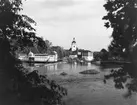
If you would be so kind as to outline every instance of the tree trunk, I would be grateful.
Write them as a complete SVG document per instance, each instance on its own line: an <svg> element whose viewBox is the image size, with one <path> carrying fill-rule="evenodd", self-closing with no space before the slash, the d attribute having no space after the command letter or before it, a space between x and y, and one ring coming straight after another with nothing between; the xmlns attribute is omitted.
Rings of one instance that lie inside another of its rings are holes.
<svg viewBox="0 0 137 105"><path fill-rule="evenodd" d="M0 68L1 68L5 67L7 62L8 62L8 58L10 51L10 46L8 41L6 40L1 39L0 48Z"/></svg>

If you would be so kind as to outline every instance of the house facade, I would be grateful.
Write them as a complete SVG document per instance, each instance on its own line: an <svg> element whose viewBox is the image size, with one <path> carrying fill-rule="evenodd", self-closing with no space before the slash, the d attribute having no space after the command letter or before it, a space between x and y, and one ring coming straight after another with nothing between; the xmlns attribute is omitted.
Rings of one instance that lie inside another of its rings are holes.
<svg viewBox="0 0 137 105"><path fill-rule="evenodd" d="M79 59L82 59L86 61L92 61L93 59L93 53L91 51L87 50L78 50L78 53L77 54Z"/></svg>
<svg viewBox="0 0 137 105"><path fill-rule="evenodd" d="M48 63L49 62L57 62L58 60L58 55L56 51L53 51L53 53L49 55Z"/></svg>
<svg viewBox="0 0 137 105"><path fill-rule="evenodd" d="M27 54L29 55L23 56L19 56L19 59L22 61L37 62L57 62L58 60L58 56L57 52L53 51L52 54L48 54L44 53L46 54L34 53L31 51Z"/></svg>

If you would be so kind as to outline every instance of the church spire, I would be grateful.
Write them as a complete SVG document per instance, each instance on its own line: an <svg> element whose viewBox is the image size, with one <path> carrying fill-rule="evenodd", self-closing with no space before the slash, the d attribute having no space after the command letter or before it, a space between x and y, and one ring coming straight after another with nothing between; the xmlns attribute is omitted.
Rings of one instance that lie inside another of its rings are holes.
<svg viewBox="0 0 137 105"><path fill-rule="evenodd" d="M76 43L75 38L73 38L72 44L75 43Z"/></svg>
<svg viewBox="0 0 137 105"><path fill-rule="evenodd" d="M77 49L77 47L76 42L74 37L71 45L71 51L76 51Z"/></svg>

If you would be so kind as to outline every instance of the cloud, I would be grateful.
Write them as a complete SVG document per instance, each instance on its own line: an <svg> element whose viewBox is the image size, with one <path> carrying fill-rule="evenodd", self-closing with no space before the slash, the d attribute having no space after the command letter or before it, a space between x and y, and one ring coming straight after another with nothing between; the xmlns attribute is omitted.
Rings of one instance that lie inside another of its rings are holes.
<svg viewBox="0 0 137 105"><path fill-rule="evenodd" d="M58 8L64 6L70 6L74 5L74 4L73 0L46 0L42 2L41 1L41 6L46 7L44 8L49 8L53 9L54 8Z"/></svg>
<svg viewBox="0 0 137 105"><path fill-rule="evenodd" d="M104 26L104 21L101 20L103 16L104 16L106 11L103 7L105 0L27 0L24 6L24 13L33 18L37 23L37 31L38 35L42 36L52 41L54 43L52 44L63 46L68 48L68 45L70 48L70 44L66 41L71 41L73 37L76 37L78 43L80 47L93 48L93 49L100 48L108 44L108 35L110 35ZM81 41L85 38L86 42ZM97 39L100 38L100 40L99 42ZM100 35L102 36L101 39ZM54 37L57 36L57 38Z"/></svg>
<svg viewBox="0 0 137 105"><path fill-rule="evenodd" d="M103 14L103 13L98 6L100 5L102 0L96 0L98 1L92 0L87 0L83 1L77 0L48 0L38 3L42 5L45 7L39 7L42 9L38 12L37 13L35 17L38 18L39 21L40 19L42 24L48 23L48 24L52 23L52 26L54 21L54 24L60 22L66 22L86 20L92 18L102 18L100 17L101 15L99 14Z"/></svg>

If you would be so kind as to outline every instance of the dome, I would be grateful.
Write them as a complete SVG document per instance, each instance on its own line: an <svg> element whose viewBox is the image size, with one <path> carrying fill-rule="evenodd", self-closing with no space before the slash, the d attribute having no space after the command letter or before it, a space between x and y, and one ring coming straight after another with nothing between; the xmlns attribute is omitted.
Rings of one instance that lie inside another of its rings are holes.
<svg viewBox="0 0 137 105"><path fill-rule="evenodd" d="M76 41L72 41L72 43L76 43Z"/></svg>
<svg viewBox="0 0 137 105"><path fill-rule="evenodd" d="M76 43L75 39L74 37L72 43Z"/></svg>

